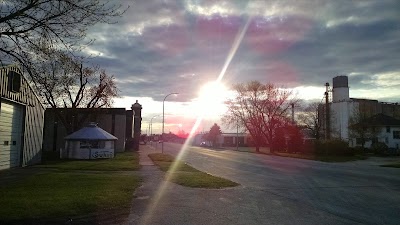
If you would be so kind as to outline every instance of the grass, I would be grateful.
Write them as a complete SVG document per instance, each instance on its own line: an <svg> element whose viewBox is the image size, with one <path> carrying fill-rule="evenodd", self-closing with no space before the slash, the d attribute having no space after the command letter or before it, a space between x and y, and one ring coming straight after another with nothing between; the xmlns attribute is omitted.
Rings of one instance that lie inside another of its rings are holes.
<svg viewBox="0 0 400 225"><path fill-rule="evenodd" d="M344 162L360 160L364 160L368 158L369 157L364 155L346 156L322 156L306 154L291 153L281 152L275 152L270 154L271 155L275 155L283 157L287 157L304 159L320 161L327 162Z"/></svg>
<svg viewBox="0 0 400 225"><path fill-rule="evenodd" d="M127 166L127 164L137 164L135 155L131 152L128 154L121 154L115 159L97 161L90 162L86 161L62 161L58 162L52 161L45 165L38 166L27 168L23 168L16 172L11 171L0 174L0 224L29 224L33 221L37 224L45 223L48 221L53 224L64 224L68 218L80 218L93 219L100 215L104 215L118 213L122 220L129 214L130 206L134 190L140 185L141 181L140 177L135 174L111 172L111 168L120 171L124 168L131 170L139 165L131 166ZM91 169L100 170L100 173L94 173L86 171ZM97 162L101 165L92 165ZM119 165L111 165L111 162Z"/></svg>
<svg viewBox="0 0 400 225"><path fill-rule="evenodd" d="M111 159L86 160L71 160L67 159L63 160L56 159L44 160L44 164L35 166L37 167L46 168L50 168L62 170L84 170L107 171L124 171L128 170L129 171L136 170L140 169L139 162L139 157L137 152L124 152L120 153L117 153L115 157Z"/></svg>
<svg viewBox="0 0 400 225"><path fill-rule="evenodd" d="M165 154L157 153L149 154L149 156L158 167L169 174L169 180L180 185L189 187L198 188L221 189L221 188L232 187L238 186L239 184L229 180L211 175L207 173L198 170L188 165L184 162L175 160L172 156ZM174 163L174 171L169 170Z"/></svg>
<svg viewBox="0 0 400 225"><path fill-rule="evenodd" d="M392 163L383 165L379 165L382 167L387 167L400 168L400 162L396 163Z"/></svg>
<svg viewBox="0 0 400 225"><path fill-rule="evenodd" d="M162 171L167 172L168 172L172 164L175 160L174 157L171 156L166 154L158 153L152 153L154 154L149 154L149 156L152 160ZM192 172L200 172L200 171L188 165L184 162L180 161L177 161L175 165L175 171Z"/></svg>

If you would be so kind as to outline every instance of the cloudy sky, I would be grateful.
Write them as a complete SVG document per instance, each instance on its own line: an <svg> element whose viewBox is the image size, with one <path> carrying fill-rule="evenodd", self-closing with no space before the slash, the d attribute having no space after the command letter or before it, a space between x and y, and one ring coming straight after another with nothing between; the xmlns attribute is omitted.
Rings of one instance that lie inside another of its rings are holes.
<svg viewBox="0 0 400 225"><path fill-rule="evenodd" d="M228 88L235 83L257 80L264 83L269 82L289 88L294 88L300 97L319 101L323 98L324 84L331 81L335 75L349 75L350 97L377 99L383 101L400 102L400 0L344 0L330 1L326 0L260 1L237 0L225 1L199 0L139 0L122 2L130 7L117 24L94 26L89 35L97 40L85 51L97 57L92 60L116 76L121 97L115 100L115 107L129 107L137 99L143 106L143 130L147 129L147 123L151 117L162 114L162 101L166 95L172 92L179 92L179 96L169 96L165 105L167 131L175 132L179 129L188 130L193 123L196 107L192 105L203 85L216 79L220 74L229 55L233 56L221 82ZM161 116L152 120L155 124L153 132L160 128ZM218 122L215 118L209 118L209 123ZM239 38L242 31L243 38Z"/></svg>

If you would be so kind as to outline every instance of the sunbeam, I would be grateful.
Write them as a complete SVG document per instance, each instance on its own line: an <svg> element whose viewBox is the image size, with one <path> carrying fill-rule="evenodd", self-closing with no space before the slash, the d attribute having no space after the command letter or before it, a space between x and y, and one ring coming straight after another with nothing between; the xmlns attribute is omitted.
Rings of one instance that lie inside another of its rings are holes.
<svg viewBox="0 0 400 225"><path fill-rule="evenodd" d="M142 224L147 224L151 218L157 206L164 194L168 186L170 180L173 173L176 169L178 160L182 159L197 130L203 119L203 116L199 116L191 130L189 135L181 149L178 154L175 161L172 165L169 170L166 174L166 178L165 179L160 186L157 192L149 206L142 220ZM218 77L215 82L220 83L226 72L226 71L243 39L251 20L251 17L249 17L245 25L236 36L235 40L229 53L222 69Z"/></svg>
<svg viewBox="0 0 400 225"><path fill-rule="evenodd" d="M228 67L232 60L237 50L240 45L251 21L251 17L249 17L246 23L239 33L237 35L234 42L232 47L230 51L222 69L216 81L216 82L220 82L224 76Z"/></svg>

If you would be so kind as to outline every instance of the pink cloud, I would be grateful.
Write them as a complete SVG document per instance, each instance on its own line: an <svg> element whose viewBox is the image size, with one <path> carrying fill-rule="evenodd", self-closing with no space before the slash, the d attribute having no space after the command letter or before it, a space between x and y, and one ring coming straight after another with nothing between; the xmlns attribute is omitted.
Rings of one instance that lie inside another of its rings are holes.
<svg viewBox="0 0 400 225"><path fill-rule="evenodd" d="M312 25L311 20L301 17L277 18L273 18L257 17L253 18L248 28L245 38L246 43L250 46L252 50L268 54L278 53L286 50L293 44L303 39L310 29Z"/></svg>

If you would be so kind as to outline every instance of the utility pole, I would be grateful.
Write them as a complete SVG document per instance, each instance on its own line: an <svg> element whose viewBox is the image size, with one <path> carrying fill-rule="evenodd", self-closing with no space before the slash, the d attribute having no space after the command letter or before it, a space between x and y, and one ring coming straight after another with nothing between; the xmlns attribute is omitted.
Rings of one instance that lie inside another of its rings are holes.
<svg viewBox="0 0 400 225"><path fill-rule="evenodd" d="M236 149L238 152L239 142L239 124L237 119L237 131L236 135L237 133L236 138Z"/></svg>
<svg viewBox="0 0 400 225"><path fill-rule="evenodd" d="M326 124L325 139L328 140L330 139L330 115L329 98L329 84L328 82L324 85L326 86L325 99L325 106Z"/></svg>
<svg viewBox="0 0 400 225"><path fill-rule="evenodd" d="M291 103L291 114L292 124L294 125L295 124L294 113L294 103Z"/></svg>

